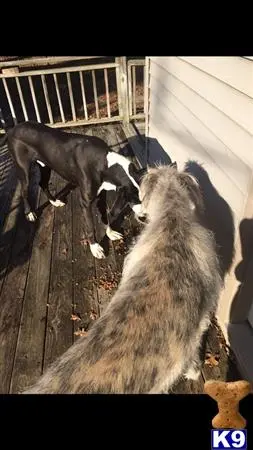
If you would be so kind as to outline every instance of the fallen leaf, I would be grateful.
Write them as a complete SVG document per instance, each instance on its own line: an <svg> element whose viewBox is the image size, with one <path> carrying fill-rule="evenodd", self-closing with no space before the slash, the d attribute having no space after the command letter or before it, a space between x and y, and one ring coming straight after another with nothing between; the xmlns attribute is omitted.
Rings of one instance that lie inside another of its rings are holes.
<svg viewBox="0 0 253 450"><path fill-rule="evenodd" d="M74 314L71 315L71 320L76 321L80 321L81 319L78 315Z"/></svg>
<svg viewBox="0 0 253 450"><path fill-rule="evenodd" d="M207 353L206 356L205 360L205 364L211 367L214 367L219 365L219 360L218 362L219 356L220 355L214 355L210 353Z"/></svg>
<svg viewBox="0 0 253 450"><path fill-rule="evenodd" d="M98 314L94 311L92 310L90 313L89 317L93 320L96 320L98 316Z"/></svg>
<svg viewBox="0 0 253 450"><path fill-rule="evenodd" d="M82 329L74 332L74 335L79 336L85 336L89 333L88 332L84 330L84 328L82 328Z"/></svg>
<svg viewBox="0 0 253 450"><path fill-rule="evenodd" d="M86 239L81 239L80 242L81 245L87 246L88 244L88 240Z"/></svg>

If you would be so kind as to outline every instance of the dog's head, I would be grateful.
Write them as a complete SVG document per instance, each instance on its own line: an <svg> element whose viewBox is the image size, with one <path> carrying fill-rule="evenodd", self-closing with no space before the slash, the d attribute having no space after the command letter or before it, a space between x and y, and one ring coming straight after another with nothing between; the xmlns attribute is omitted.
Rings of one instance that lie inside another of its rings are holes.
<svg viewBox="0 0 253 450"><path fill-rule="evenodd" d="M191 174L187 172L183 171L179 173L179 180L182 187L186 189L190 200L190 209L198 214L202 215L204 211L204 203L200 185L199 184L196 178Z"/></svg>
<svg viewBox="0 0 253 450"><path fill-rule="evenodd" d="M157 194L162 191L171 195L176 186L186 192L189 200L189 209L198 213L202 213L204 209L203 201L199 185L194 176L186 172L179 172L177 169L177 164L175 162L168 166L162 166L148 169L141 182L139 192L139 197L141 204L141 209L140 214L143 216L148 216L150 208L152 196L155 189ZM156 196L156 202L158 200L160 195Z"/></svg>

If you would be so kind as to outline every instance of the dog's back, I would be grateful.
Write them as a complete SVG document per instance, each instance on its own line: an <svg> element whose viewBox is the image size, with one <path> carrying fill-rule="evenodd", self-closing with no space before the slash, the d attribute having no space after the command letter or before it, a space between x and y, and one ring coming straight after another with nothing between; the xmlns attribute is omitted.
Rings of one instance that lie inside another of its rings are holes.
<svg viewBox="0 0 253 450"><path fill-rule="evenodd" d="M74 149L81 146L85 150L89 151L89 148L96 147L98 153L100 149L105 155L109 149L106 143L98 137L94 136L88 136L80 134L68 132L53 128L44 124L30 121L29 121L18 124L9 130L6 135L11 153L16 152L21 152L25 145L25 152L30 154L30 158L35 154L37 157L44 156L48 157L50 153L47 149L51 149L51 153L58 153L59 150L61 156L63 156L65 152L69 153L70 151L72 154ZM99 155L96 152L96 157ZM17 147L18 142L20 145Z"/></svg>
<svg viewBox="0 0 253 450"><path fill-rule="evenodd" d="M81 338L60 358L51 367L37 383L25 393L156 393L169 389L179 377L191 370L197 354L204 329L208 326L209 314L215 310L221 286L213 236L202 227L192 206L194 187L187 184L187 179L172 168L153 169L144 179L141 192L149 221L125 261L121 282L116 293L104 314L94 325L85 338Z"/></svg>

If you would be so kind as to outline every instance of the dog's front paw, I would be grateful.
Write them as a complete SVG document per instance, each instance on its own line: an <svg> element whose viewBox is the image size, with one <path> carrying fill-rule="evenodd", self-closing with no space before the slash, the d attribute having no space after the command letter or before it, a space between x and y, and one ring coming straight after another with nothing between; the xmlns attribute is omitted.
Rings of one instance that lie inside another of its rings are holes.
<svg viewBox="0 0 253 450"><path fill-rule="evenodd" d="M111 241L113 241L123 239L123 235L120 233L114 230L113 230L108 226L106 230L106 234Z"/></svg>
<svg viewBox="0 0 253 450"><path fill-rule="evenodd" d="M105 258L105 254L103 248L97 243L93 243L95 244L90 244L90 249L94 257L98 259L102 259Z"/></svg>
<svg viewBox="0 0 253 450"><path fill-rule="evenodd" d="M26 216L27 220L31 222L35 222L37 218L37 214L36 216L35 212L32 212L32 211L26 214Z"/></svg>
<svg viewBox="0 0 253 450"><path fill-rule="evenodd" d="M61 207L65 206L66 203L65 203L58 199L54 200L56 201L52 200L49 200L52 205L56 207Z"/></svg>

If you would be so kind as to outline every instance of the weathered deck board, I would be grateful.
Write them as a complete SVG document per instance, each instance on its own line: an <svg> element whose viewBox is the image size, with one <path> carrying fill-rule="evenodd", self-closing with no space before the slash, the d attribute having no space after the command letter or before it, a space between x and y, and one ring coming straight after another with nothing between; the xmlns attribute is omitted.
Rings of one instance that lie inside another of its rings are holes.
<svg viewBox="0 0 253 450"><path fill-rule="evenodd" d="M18 184L11 206L13 213L10 224L6 221L4 229L4 233L1 237L4 243L5 250L10 250L10 258L4 257L6 264L6 270L2 273L5 277L2 286L0 302L1 306L0 313L0 393L5 393L9 392L17 342L27 276L34 237L36 231L37 225L27 221L22 213L22 204L20 201L20 190ZM37 177L37 173L34 167L31 171L31 179L29 193L31 203L35 208L38 195ZM17 230L5 230L10 225ZM14 237L11 245L10 236ZM6 246L6 242L10 244Z"/></svg>
<svg viewBox="0 0 253 450"><path fill-rule="evenodd" d="M108 304L112 296L116 289L119 274L118 273L113 244L105 235L105 230L103 226L101 226L101 220L99 214L96 212L95 229L99 239L99 240L103 239L101 243L107 255L106 259L100 260L95 260L96 273L97 283L98 299L99 303L100 313L102 313ZM110 127L103 128L93 127L92 134L101 138L105 140L109 146L116 144L115 134L111 132ZM109 195L107 195L109 205L110 207L110 200L111 196L108 192Z"/></svg>
<svg viewBox="0 0 253 450"><path fill-rule="evenodd" d="M135 158L133 149L129 143L125 133L121 125L116 123L113 129L116 136L119 152L125 156L130 157L133 161Z"/></svg>
<svg viewBox="0 0 253 450"><path fill-rule="evenodd" d="M63 207L55 208L55 214L53 236L53 240L50 282L48 304L47 324L45 348L43 370L50 364L73 343L73 327L71 319L72 309L72 292L73 290L72 283L72 208L71 195L68 195L67 204ZM66 186L66 182L57 176L57 193Z"/></svg>
<svg viewBox="0 0 253 450"><path fill-rule="evenodd" d="M16 231L16 225L18 217L20 206L20 185L16 185L13 193L13 197L10 203L8 216L6 217L3 216L3 221L5 222L1 231L0 240L0 296L1 294L2 288L4 281L7 268L10 257Z"/></svg>
<svg viewBox="0 0 253 450"><path fill-rule="evenodd" d="M23 214L20 214L17 225L17 232L15 236L10 259L1 295L0 324L0 393L7 393L9 390L11 376L17 341L24 294L26 283L27 275L35 230L35 224L30 223L24 218Z"/></svg>
<svg viewBox="0 0 253 450"><path fill-rule="evenodd" d="M211 359L212 358L217 358L217 365L211 365L212 359L209 366L208 361L208 357L202 369L203 376L205 380L212 379L234 381L239 380L240 376L232 359L232 358L225 349L219 338L218 338L216 326L212 323L207 334L206 356L211 355Z"/></svg>
<svg viewBox="0 0 253 450"><path fill-rule="evenodd" d="M81 240L85 238L78 189L74 190L68 197L68 202L65 207L56 209L44 203L45 199L44 194L41 195L42 213L36 225L27 222L23 214L23 206L20 202L20 187L17 183L15 172L7 155L0 150L0 330L0 393L17 392L38 377L42 370L78 338L74 333L81 328L87 330L107 305L116 289L120 278L125 255L134 237L142 227L135 219L132 213L113 228L123 231L124 241L109 242L107 238L103 242L109 251L108 257L101 261L94 259L88 246L82 245ZM200 379L196 382L182 380L173 387L171 393L202 393L204 380L211 378L229 380L240 378L231 359L220 345L216 328L211 328L207 339L207 350L214 354L219 352L219 364L213 367L204 365ZM76 132L98 135L116 150L129 155L133 153L126 141L126 135L120 123L101 127L72 129ZM52 173L51 189L59 191L66 183ZM96 225L101 240L105 231L100 221ZM72 312L81 317L80 321L71 321ZM37 187L32 185L33 198L35 202ZM115 198L113 193L108 196L108 204Z"/></svg>
<svg viewBox="0 0 253 450"><path fill-rule="evenodd" d="M16 392L20 391L31 384L40 376L42 372L47 310L48 294L50 274L50 264L51 258L54 215L53 207L51 205L46 207L39 221L37 232L34 239L27 280L19 333L12 377L11 392ZM46 196L41 192L40 199L40 207L46 202Z"/></svg>
<svg viewBox="0 0 253 450"><path fill-rule="evenodd" d="M11 207L12 201L17 185L16 173L12 159L8 151L7 144L0 149L0 231L3 228L5 220L7 217Z"/></svg>
<svg viewBox="0 0 253 450"><path fill-rule="evenodd" d="M74 328L74 333L77 333L88 330L94 319L99 316L99 309L95 273L95 261L88 245L85 244L85 239L82 216L82 213L79 201L79 193L76 189L72 194L73 216L73 314L80 318L73 322ZM78 339L78 335L74 334L74 340Z"/></svg>
<svg viewBox="0 0 253 450"><path fill-rule="evenodd" d="M73 321L74 329L74 333L78 333L83 330L86 331L93 322L93 320L99 316L99 310L97 289L95 281L95 260L89 248L85 241L84 226L84 222L79 199L79 189L75 189L72 193L72 212L73 234L73 314L81 319ZM91 130L87 129L85 134L91 134ZM78 335L74 334L74 340L78 339Z"/></svg>
<svg viewBox="0 0 253 450"><path fill-rule="evenodd" d="M16 171L6 144L2 147L0 147L0 295L3 284L7 267L10 256L14 238L16 231L16 223L18 215L20 202L20 187L17 182Z"/></svg>

